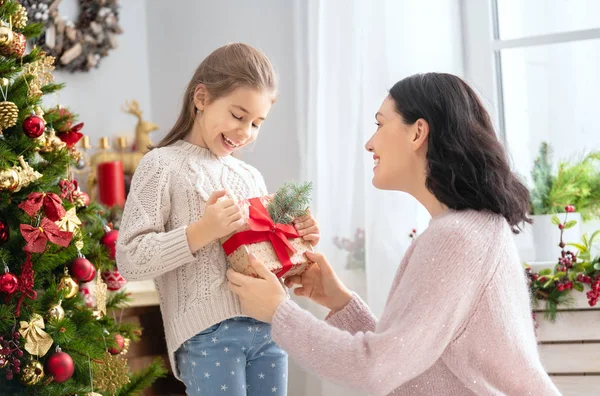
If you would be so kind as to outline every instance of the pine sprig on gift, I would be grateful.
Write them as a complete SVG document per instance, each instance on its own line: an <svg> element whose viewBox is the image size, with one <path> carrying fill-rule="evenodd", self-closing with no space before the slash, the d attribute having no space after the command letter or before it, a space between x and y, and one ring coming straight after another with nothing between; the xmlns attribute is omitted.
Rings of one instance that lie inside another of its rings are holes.
<svg viewBox="0 0 600 396"><path fill-rule="evenodd" d="M267 209L271 218L275 223L282 224L291 224L295 218L304 216L308 214L312 190L312 182L308 182L300 184L289 182L283 185L275 194L271 202L268 204Z"/></svg>

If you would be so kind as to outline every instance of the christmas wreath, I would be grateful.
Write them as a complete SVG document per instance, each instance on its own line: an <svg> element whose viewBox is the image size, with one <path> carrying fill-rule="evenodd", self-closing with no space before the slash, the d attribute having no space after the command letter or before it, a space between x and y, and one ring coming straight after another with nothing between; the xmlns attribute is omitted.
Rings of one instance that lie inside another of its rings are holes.
<svg viewBox="0 0 600 396"><path fill-rule="evenodd" d="M27 16L30 21L42 23L46 31L32 43L42 47L47 54L56 58L56 69L67 70L71 72L86 71L98 67L101 58L107 56L110 50L118 47L116 35L122 33L118 18L118 0L78 0L80 12L76 22L65 19L59 13L59 5L62 0L22 0L21 4L27 9Z"/></svg>

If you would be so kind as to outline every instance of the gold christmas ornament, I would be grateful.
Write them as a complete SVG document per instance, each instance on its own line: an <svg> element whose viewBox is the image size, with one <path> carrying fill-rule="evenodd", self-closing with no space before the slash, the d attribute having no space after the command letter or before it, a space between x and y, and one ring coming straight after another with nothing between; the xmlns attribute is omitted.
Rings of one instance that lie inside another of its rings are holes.
<svg viewBox="0 0 600 396"><path fill-rule="evenodd" d="M49 310L48 311L48 319L52 319L61 320L65 317L65 312L61 305L62 301L60 301L56 304L51 306Z"/></svg>
<svg viewBox="0 0 600 396"><path fill-rule="evenodd" d="M25 340L25 350L32 355L35 355L40 357L45 355L53 344L51 336L44 331L45 326L43 317L38 314L33 314L31 317L29 322L23 321L20 322L20 327L19 332Z"/></svg>
<svg viewBox="0 0 600 396"><path fill-rule="evenodd" d="M0 189L10 191L14 190L18 187L19 183L19 174L14 168L11 168L0 171Z"/></svg>
<svg viewBox="0 0 600 396"><path fill-rule="evenodd" d="M111 395L115 395L118 389L129 383L128 369L127 360L117 355L111 355L109 351L105 351L103 361L99 362L94 362L93 377L94 385L94 389L102 390Z"/></svg>
<svg viewBox="0 0 600 396"><path fill-rule="evenodd" d="M5 130L17 124L19 110L17 106L13 102L7 101L2 101L0 104L0 134L2 134L2 130Z"/></svg>
<svg viewBox="0 0 600 396"><path fill-rule="evenodd" d="M19 156L18 160L21 166L18 170L20 181L20 186L14 191L17 192L22 188L27 186L32 183L36 181L44 175L34 170L29 164L25 162L23 156Z"/></svg>
<svg viewBox="0 0 600 396"><path fill-rule="evenodd" d="M96 284L94 292L94 296L96 301L96 308L101 314L106 315L107 310L106 306L107 296L107 285L104 281L101 276L101 271L97 271Z"/></svg>
<svg viewBox="0 0 600 396"><path fill-rule="evenodd" d="M64 274L61 278L58 287L59 292L64 290L64 298L70 299L76 296L79 290L78 283L74 281L72 277L68 274L68 270L65 266Z"/></svg>
<svg viewBox="0 0 600 396"><path fill-rule="evenodd" d="M67 211L65 215L62 219L55 222L61 230L73 233L82 225L81 221L77 216L75 206Z"/></svg>
<svg viewBox="0 0 600 396"><path fill-rule="evenodd" d="M9 363L9 357L8 355L4 355L0 353L0 362L3 362L1 363L0 364L0 369L2 369L6 367Z"/></svg>
<svg viewBox="0 0 600 396"><path fill-rule="evenodd" d="M56 136L55 132L53 128L47 128L44 135L43 134L39 139L41 143L41 147L39 149L40 152L51 152L63 149L67 147L66 143Z"/></svg>
<svg viewBox="0 0 600 396"><path fill-rule="evenodd" d="M18 3L18 8L15 14L12 15L12 22L14 27L18 29L23 29L27 24L28 19L27 15L27 11L26 8L19 4Z"/></svg>
<svg viewBox="0 0 600 396"><path fill-rule="evenodd" d="M30 386L35 385L41 381L44 377L44 373L43 366L40 362L32 360L27 362L22 366L21 371L21 377L20 379L23 384Z"/></svg>
<svg viewBox="0 0 600 396"><path fill-rule="evenodd" d="M102 396L101 394L94 392L90 392L85 395L87 396Z"/></svg>
<svg viewBox="0 0 600 396"><path fill-rule="evenodd" d="M42 53L39 59L26 65L24 73L32 76L33 77L32 81L28 83L29 95L32 96L38 96L42 95L41 87L54 81L54 77L52 73L54 69L54 64L55 58L51 56L46 56L46 54Z"/></svg>
<svg viewBox="0 0 600 396"><path fill-rule="evenodd" d="M7 87L8 86L10 82L7 78L4 77L0 79L0 86L5 87Z"/></svg>
<svg viewBox="0 0 600 396"><path fill-rule="evenodd" d="M124 338L124 346L120 354L122 356L126 355L128 352L129 346L130 348L131 340L128 338Z"/></svg>
<svg viewBox="0 0 600 396"><path fill-rule="evenodd" d="M11 44L13 39L13 34L12 29L8 26L0 26L0 46L7 46Z"/></svg>

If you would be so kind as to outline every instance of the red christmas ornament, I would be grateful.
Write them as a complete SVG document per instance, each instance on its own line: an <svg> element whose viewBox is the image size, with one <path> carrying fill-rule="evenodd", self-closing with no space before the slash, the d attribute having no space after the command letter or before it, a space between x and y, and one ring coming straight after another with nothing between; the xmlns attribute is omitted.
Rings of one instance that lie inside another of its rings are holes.
<svg viewBox="0 0 600 396"><path fill-rule="evenodd" d="M77 258L72 261L69 267L69 271L72 277L76 279L81 282L89 282L94 279L96 273L96 269L94 265L88 260L83 256Z"/></svg>
<svg viewBox="0 0 600 396"><path fill-rule="evenodd" d="M7 242L9 240L10 234L10 230L8 225L1 219L0 220L0 246Z"/></svg>
<svg viewBox="0 0 600 396"><path fill-rule="evenodd" d="M21 33L13 32L13 39L9 45L0 46L0 54L6 57L21 58L24 54L26 48L27 38Z"/></svg>
<svg viewBox="0 0 600 396"><path fill-rule="evenodd" d="M108 249L109 253L109 257L114 260L116 255L116 244L118 237L118 230L111 230L107 232L106 232L102 238L101 243Z"/></svg>
<svg viewBox="0 0 600 396"><path fill-rule="evenodd" d="M37 115L33 114L25 118L23 122L23 130L25 135L31 138L38 138L44 133L45 129L45 122L43 118Z"/></svg>
<svg viewBox="0 0 600 396"><path fill-rule="evenodd" d="M18 286L18 278L13 274L9 272L6 266L4 274L0 275L0 292L5 293L9 295L13 293L17 290Z"/></svg>
<svg viewBox="0 0 600 396"><path fill-rule="evenodd" d="M565 207L565 211L569 213L572 213L576 210L575 209L574 205L568 205Z"/></svg>
<svg viewBox="0 0 600 396"><path fill-rule="evenodd" d="M108 290L113 291L118 290L124 286L127 282L118 271L116 268L110 271L106 271L102 273L102 278L107 285Z"/></svg>
<svg viewBox="0 0 600 396"><path fill-rule="evenodd" d="M124 350L123 349L125 345L125 341L123 336L119 334L115 334L114 338L116 343L117 343L117 347L112 347L108 350L112 355L116 355L120 353Z"/></svg>
<svg viewBox="0 0 600 396"><path fill-rule="evenodd" d="M66 353L61 351L60 347L56 347L56 353L47 358L46 363L46 372L54 377L54 381L58 383L64 382L71 378L74 372L75 366L72 358Z"/></svg>

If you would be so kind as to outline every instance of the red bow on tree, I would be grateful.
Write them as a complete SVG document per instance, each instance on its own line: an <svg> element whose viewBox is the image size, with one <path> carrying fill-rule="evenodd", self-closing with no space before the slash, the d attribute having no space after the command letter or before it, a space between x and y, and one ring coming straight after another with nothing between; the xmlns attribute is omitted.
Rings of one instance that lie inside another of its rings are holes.
<svg viewBox="0 0 600 396"><path fill-rule="evenodd" d="M53 222L47 218L43 218L39 227L35 227L25 224L20 224L20 229L24 239L27 241L27 245L22 249L27 252L40 253L44 251L48 241L63 247L67 247L72 239L72 233L70 232L63 231Z"/></svg>
<svg viewBox="0 0 600 396"><path fill-rule="evenodd" d="M57 135L64 143L66 143L67 147L71 148L84 136L80 131L83 127L85 123L82 122L64 131L59 132Z"/></svg>
<svg viewBox="0 0 600 396"><path fill-rule="evenodd" d="M296 250L289 241L288 238L298 238L298 232L292 225L280 224L274 223L266 209L259 198L253 198L249 200L250 205L248 223L251 229L246 231L241 231L233 235L226 241L222 245L227 256L234 252L240 245L251 244L267 241L271 242L278 258L282 265L282 269L277 273L277 277L281 277L293 267L290 257L290 253L295 254Z"/></svg>
<svg viewBox="0 0 600 396"><path fill-rule="evenodd" d="M44 193L34 192L29 194L27 200L19 204L19 208L25 211L28 215L33 217L40 209L43 205L46 217L53 221L57 221L61 219L65 216L66 212L62 205L62 201L58 195L54 193Z"/></svg>
<svg viewBox="0 0 600 396"><path fill-rule="evenodd" d="M74 199L74 195L73 197L75 191L79 190L78 181L76 180L62 179L59 183L59 185L61 189L61 195L60 195L62 199L68 199L72 203Z"/></svg>

